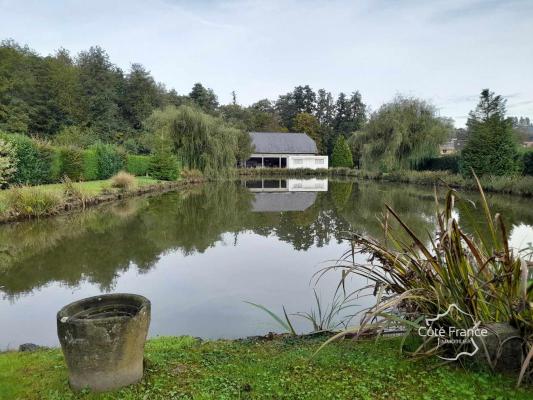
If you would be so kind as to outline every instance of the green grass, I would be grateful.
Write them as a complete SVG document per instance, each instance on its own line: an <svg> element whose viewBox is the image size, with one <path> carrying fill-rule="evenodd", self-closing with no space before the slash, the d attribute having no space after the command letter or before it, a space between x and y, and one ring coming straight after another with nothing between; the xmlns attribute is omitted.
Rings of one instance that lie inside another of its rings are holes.
<svg viewBox="0 0 533 400"><path fill-rule="evenodd" d="M311 359L311 357L325 338L285 338L268 341L264 340L222 341L201 342L187 337L169 337L152 340L147 343L145 376L140 383L113 393L99 395L87 393L73 394L67 386L67 372L60 350L46 350L33 353L0 353L0 399L247 399L496 399L532 399L533 392L530 388L514 389L515 379L480 371L468 372L454 366L441 366L433 359L414 360L400 355L398 339L382 340L377 343L345 341L332 343Z"/></svg>
<svg viewBox="0 0 533 400"><path fill-rule="evenodd" d="M3 213L9 212L10 206L8 200L10 192L14 190L19 190L22 192L28 192L28 194L36 192L42 192L57 195L60 199L64 199L65 184L61 183L54 184L50 184L27 187L23 187L15 189L0 190L0 215ZM74 186L82 192L88 198L95 197L101 194L104 190L113 192L118 190L111 187L111 179L106 180L99 180L73 183ZM140 187L155 184L160 181L147 177L135 177L135 186Z"/></svg>

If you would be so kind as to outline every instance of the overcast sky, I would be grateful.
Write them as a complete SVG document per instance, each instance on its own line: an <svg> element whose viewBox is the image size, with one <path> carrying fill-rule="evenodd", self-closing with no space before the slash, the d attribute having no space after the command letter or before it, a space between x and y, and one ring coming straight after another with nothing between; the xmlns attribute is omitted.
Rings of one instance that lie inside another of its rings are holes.
<svg viewBox="0 0 533 400"><path fill-rule="evenodd" d="M100 45L108 51L112 62L126 70L132 62L143 63L157 79L185 95L196 81L213 88L223 103L230 100L232 89L237 92L238 102L246 105L265 97L272 99L300 84L308 84L315 89L325 88L335 94L360 90L365 102L375 109L398 93L422 97L436 105L442 115L454 118L458 127L464 125L468 111L474 107L481 89L487 87L507 97L509 114L533 117L533 0L495 0L473 1L466 0L290 1L256 1L250 0L220 1L138 0L44 1L0 0L0 38L11 38L43 54L48 54L63 46L74 54L93 45Z"/></svg>

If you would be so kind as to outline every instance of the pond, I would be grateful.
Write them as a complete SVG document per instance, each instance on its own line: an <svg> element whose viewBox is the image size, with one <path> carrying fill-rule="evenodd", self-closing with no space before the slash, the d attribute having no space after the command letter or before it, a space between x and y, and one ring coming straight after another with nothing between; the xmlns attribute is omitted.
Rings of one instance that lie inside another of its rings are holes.
<svg viewBox="0 0 533 400"><path fill-rule="evenodd" d="M349 247L343 240L351 230L379 237L382 233L378 219L385 202L397 210L414 230L421 235L432 230L434 210L433 189L425 187L316 179L266 179L259 181L236 181L211 183L153 197L137 198L69 215L0 227L0 349L13 348L25 342L57 346L55 314L65 304L84 297L111 292L130 292L144 295L152 301L152 320L150 335L191 335L206 338L231 338L262 334L280 329L269 316L244 301L261 304L280 314L284 305L289 313L310 311L314 305L313 274L340 257ZM494 210L503 214L508 225L513 246L522 247L533 241L533 210L530 200L518 197L489 195ZM325 305L330 301L339 277L329 273L317 286L317 292ZM458 209L459 218L467 230L474 229L477 211L470 207L470 212ZM310 331L310 324L302 318L293 318L297 332ZM372 299L366 298L358 301L358 307L368 306Z"/></svg>

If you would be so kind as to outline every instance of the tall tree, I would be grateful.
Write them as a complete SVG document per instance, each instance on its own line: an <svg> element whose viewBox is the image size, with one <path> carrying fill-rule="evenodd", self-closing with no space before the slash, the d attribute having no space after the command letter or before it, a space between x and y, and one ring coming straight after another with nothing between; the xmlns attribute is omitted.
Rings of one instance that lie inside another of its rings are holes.
<svg viewBox="0 0 533 400"><path fill-rule="evenodd" d="M353 168L353 163L352 154L350 149L343 135L340 135L337 140L334 147L332 154L332 158L331 163L332 163L332 167L336 167Z"/></svg>
<svg viewBox="0 0 533 400"><path fill-rule="evenodd" d="M295 132L303 132L307 134L315 141L318 150L322 155L324 152L322 139L320 136L320 126L315 116L309 113L304 112L297 114L295 119L294 128Z"/></svg>
<svg viewBox="0 0 533 400"><path fill-rule="evenodd" d="M200 83L195 83L189 95L190 98L205 112L209 113L213 113L217 109L218 105L218 101L217 97L212 89L207 89Z"/></svg>
<svg viewBox="0 0 533 400"><path fill-rule="evenodd" d="M505 117L506 109L506 99L485 88L481 93L479 102L476 108L470 112L467 126L469 133L469 138L461 154L461 170L463 174L469 175L472 168L477 175L512 175L518 172L519 165L518 160L518 145L513 130L512 120Z"/></svg>
<svg viewBox="0 0 533 400"><path fill-rule="evenodd" d="M142 122L150 115L153 109L161 106L163 102L163 94L154 79L146 69L141 64L135 63L131 65L130 73L125 77L124 88L121 98L121 106L124 117L131 125L135 129L139 130L142 126Z"/></svg>
<svg viewBox="0 0 533 400"><path fill-rule="evenodd" d="M94 130L103 140L108 141L112 140L115 133L122 130L123 126L118 105L118 94L123 82L123 78L122 71L118 70L109 60L108 54L100 46L95 46L86 51L82 51L78 56L76 63L79 69L80 86L84 119L83 123Z"/></svg>
<svg viewBox="0 0 533 400"><path fill-rule="evenodd" d="M377 111L373 113L362 131L355 134L350 141L352 149L357 148L360 153L362 167L366 169L387 171L414 168L425 160L438 154L438 146L448 140L453 131L453 126L450 120L439 116L435 107L422 100L414 98L407 98L398 96L392 102L385 104Z"/></svg>

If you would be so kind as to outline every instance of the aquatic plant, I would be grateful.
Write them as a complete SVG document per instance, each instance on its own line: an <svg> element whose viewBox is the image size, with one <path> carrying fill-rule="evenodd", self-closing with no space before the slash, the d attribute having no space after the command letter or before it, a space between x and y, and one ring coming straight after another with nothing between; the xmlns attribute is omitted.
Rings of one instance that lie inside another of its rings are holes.
<svg viewBox="0 0 533 400"><path fill-rule="evenodd" d="M356 234L350 236L351 250L344 255L339 263L325 268L316 276L320 279L328 271L341 270L340 288L346 292L346 279L353 274L366 278L373 283L373 292L377 300L376 304L362 313L360 325L343 330L325 343L350 335L358 336L369 331L379 334L392 330L405 330L407 335L421 326L423 320L427 317L445 313L453 304L483 324L498 322L508 323L519 328L524 345L529 351L520 375L519 382L527 375L532 374L528 364L533 356L533 284L527 282L528 263L524 257L509 246L506 226L502 215L492 214L479 180L474 176L480 195L480 203L484 217L469 235L461 228L454 208L468 202L451 188L446 195L444 209L440 208L436 191L436 234L423 238L414 233L395 210L387 205L382 221L384 240ZM457 313L450 313L439 321L442 326L466 327L471 321ZM429 349L429 339L416 350L414 354L434 354L441 350L436 346ZM358 288L350 293L360 293L367 288ZM392 220L399 224L399 228L391 228ZM461 351L466 344L459 344L456 351ZM361 255L367 260L360 263Z"/></svg>

